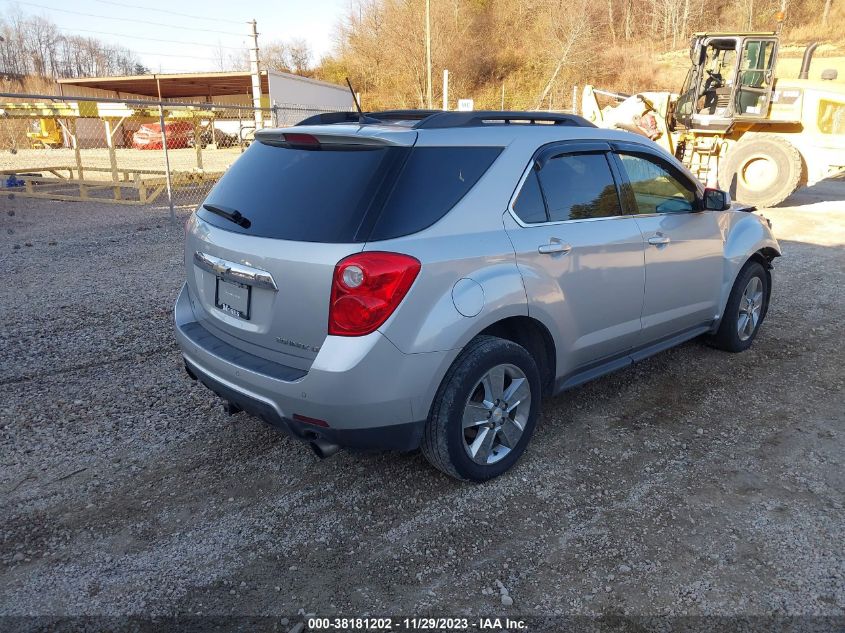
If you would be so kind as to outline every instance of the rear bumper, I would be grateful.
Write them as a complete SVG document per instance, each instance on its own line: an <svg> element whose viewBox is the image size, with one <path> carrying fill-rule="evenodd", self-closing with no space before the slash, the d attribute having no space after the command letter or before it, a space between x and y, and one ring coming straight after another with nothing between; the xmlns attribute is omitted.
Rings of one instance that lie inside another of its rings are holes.
<svg viewBox="0 0 845 633"><path fill-rule="evenodd" d="M175 333L190 374L222 398L297 438L308 440L320 438L328 442L348 447L411 450L419 445L424 424L436 389L451 360L451 353L404 354L377 331L365 337L328 337L309 371L299 370L259 358L232 347L214 336L199 323L195 317L187 287L183 287L175 306ZM328 428L294 419L294 414L327 422Z"/></svg>
<svg viewBox="0 0 845 633"><path fill-rule="evenodd" d="M196 367L186 360L186 369L191 377L197 380L221 398L295 438L304 441L311 441L319 439L348 448L411 451L419 446L424 428L425 420L386 426L352 429L325 428L282 417L276 408L265 402L254 398L212 377Z"/></svg>

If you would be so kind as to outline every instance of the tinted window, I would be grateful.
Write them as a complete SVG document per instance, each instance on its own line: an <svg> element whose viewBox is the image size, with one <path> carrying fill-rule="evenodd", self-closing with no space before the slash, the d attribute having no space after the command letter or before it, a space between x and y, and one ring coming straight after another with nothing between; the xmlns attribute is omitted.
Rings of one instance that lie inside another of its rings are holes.
<svg viewBox="0 0 845 633"><path fill-rule="evenodd" d="M691 212L695 207L696 194L694 184L682 181L667 168L662 165L643 156L620 154L620 157L629 178L636 202L638 213L642 214Z"/></svg>
<svg viewBox="0 0 845 633"><path fill-rule="evenodd" d="M252 224L245 228L203 209L197 213L206 221L223 229L259 236L299 241L342 243L384 239L410 234L426 228L441 218L469 191L501 152L501 148L479 147L424 147L411 149L402 147L322 146L318 149L300 149L264 142L255 142L229 169L204 202L240 211Z"/></svg>
<svg viewBox="0 0 845 633"><path fill-rule="evenodd" d="M539 178L548 208L550 221L616 216L622 214L617 191L605 154L572 154L557 157L548 161L539 174Z"/></svg>
<svg viewBox="0 0 845 633"><path fill-rule="evenodd" d="M238 210L251 222L251 227L245 228L203 209L197 213L209 223L227 230L259 236L301 241L324 242L353 242L378 188L382 183L384 172L408 151L402 148L352 149L298 149L254 142L242 156L231 166L208 196L206 202Z"/></svg>
<svg viewBox="0 0 845 633"><path fill-rule="evenodd" d="M539 183L536 170L532 168L522 187L514 204L514 210L520 219L526 223L537 223L547 221L546 210Z"/></svg>
<svg viewBox="0 0 845 633"><path fill-rule="evenodd" d="M419 147L412 150L390 194L370 236L369 240L381 240L411 234L428 227L443 217L476 183L502 151L500 147Z"/></svg>

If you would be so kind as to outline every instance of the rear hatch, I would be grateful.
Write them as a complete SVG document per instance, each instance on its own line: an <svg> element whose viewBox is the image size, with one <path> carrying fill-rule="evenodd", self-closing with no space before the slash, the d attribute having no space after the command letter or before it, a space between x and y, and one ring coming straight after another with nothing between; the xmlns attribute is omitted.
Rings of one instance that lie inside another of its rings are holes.
<svg viewBox="0 0 845 633"><path fill-rule="evenodd" d="M230 167L189 222L186 243L187 277L194 313L204 327L229 344L260 357L308 371L328 333L329 309L335 265L343 258L363 250L367 240L378 241L415 233L441 219L478 180L502 150L495 147L416 147L417 131L385 126L332 125L261 131L249 149Z"/></svg>
<svg viewBox="0 0 845 633"><path fill-rule="evenodd" d="M343 257L361 251L386 181L399 169L417 134L412 131L387 132L381 136L361 136L359 127L340 126L329 133L322 127L317 134L308 134L308 128L289 130L287 140L283 131L267 131L230 167L189 222L186 240L187 277L195 315L207 330L230 344L261 357L307 371L327 335L329 303L334 266ZM236 213L243 219L239 223L231 219Z"/></svg>

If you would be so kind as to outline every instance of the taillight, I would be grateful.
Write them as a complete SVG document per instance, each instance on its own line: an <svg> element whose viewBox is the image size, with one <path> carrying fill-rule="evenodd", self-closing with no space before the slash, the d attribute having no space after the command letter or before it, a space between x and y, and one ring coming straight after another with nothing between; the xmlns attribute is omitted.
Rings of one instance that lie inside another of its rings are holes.
<svg viewBox="0 0 845 633"><path fill-rule="evenodd" d="M386 252L365 252L346 257L335 266L330 302L328 334L343 336L362 336L374 331L387 320L401 302L420 271L420 262L411 256Z"/></svg>

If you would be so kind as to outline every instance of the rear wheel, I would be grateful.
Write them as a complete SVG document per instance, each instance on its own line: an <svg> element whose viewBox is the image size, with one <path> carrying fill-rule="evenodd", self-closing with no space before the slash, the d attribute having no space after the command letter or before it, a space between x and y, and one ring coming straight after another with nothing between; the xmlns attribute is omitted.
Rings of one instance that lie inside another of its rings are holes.
<svg viewBox="0 0 845 633"><path fill-rule="evenodd" d="M422 442L422 451L431 464L453 477L473 481L484 481L504 473L518 460L528 443L535 427L540 405L541 392L539 371L531 355L517 343L491 336L480 336L470 342L446 374L433 403Z"/></svg>
<svg viewBox="0 0 845 633"><path fill-rule="evenodd" d="M801 155L793 145L783 138L769 134L752 134L744 137L729 150L719 174L720 184L730 191L733 198L743 203L760 207L771 207L783 201L801 185L803 166Z"/></svg>
<svg viewBox="0 0 845 633"><path fill-rule="evenodd" d="M753 342L765 317L768 306L769 287L769 279L762 265L756 261L749 261L737 277L728 300L718 332L710 339L713 345L726 351L740 352L749 348Z"/></svg>

